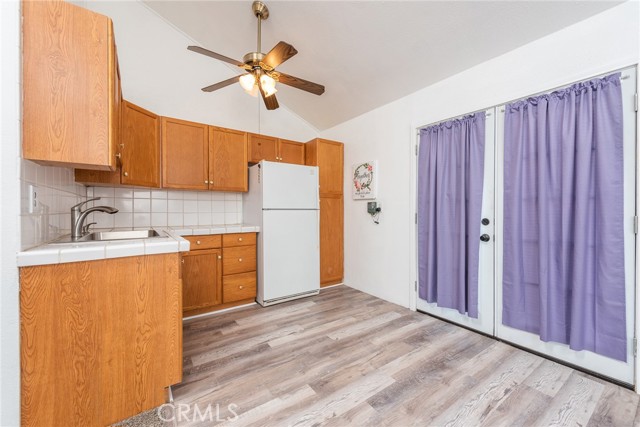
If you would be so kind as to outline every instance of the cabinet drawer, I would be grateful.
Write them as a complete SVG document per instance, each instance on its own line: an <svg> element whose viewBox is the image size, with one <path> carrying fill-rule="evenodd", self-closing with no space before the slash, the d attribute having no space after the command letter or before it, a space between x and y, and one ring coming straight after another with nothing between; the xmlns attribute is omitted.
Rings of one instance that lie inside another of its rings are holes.
<svg viewBox="0 0 640 427"><path fill-rule="evenodd" d="M225 303L247 299L256 297L256 272L252 270L252 272L237 274L223 276L223 303Z"/></svg>
<svg viewBox="0 0 640 427"><path fill-rule="evenodd" d="M246 272L255 271L256 269L256 245L252 246L242 246L227 248L223 248L223 274L226 275Z"/></svg>
<svg viewBox="0 0 640 427"><path fill-rule="evenodd" d="M221 235L200 235L196 236L182 236L190 242L190 251L207 249L218 248L222 246L222 242Z"/></svg>
<svg viewBox="0 0 640 427"><path fill-rule="evenodd" d="M223 247L248 246L252 245L256 245L256 233L237 233L235 234L227 234L223 235L222 239L223 243Z"/></svg>

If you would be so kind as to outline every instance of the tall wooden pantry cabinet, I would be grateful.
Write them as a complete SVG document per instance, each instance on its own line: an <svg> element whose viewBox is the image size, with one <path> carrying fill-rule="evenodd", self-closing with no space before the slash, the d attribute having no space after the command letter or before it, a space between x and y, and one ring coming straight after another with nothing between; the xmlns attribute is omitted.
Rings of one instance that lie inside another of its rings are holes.
<svg viewBox="0 0 640 427"><path fill-rule="evenodd" d="M343 183L344 145L339 142L316 138L306 144L306 165L319 166L320 220L320 286L326 286L341 283L343 279L344 247L344 218Z"/></svg>

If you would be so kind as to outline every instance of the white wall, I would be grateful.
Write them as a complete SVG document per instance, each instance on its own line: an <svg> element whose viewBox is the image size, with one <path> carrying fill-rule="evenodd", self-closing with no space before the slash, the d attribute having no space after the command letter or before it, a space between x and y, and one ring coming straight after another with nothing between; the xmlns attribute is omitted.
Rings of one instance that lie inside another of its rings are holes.
<svg viewBox="0 0 640 427"><path fill-rule="evenodd" d="M630 1L496 58L481 64L408 96L320 133L322 137L343 141L345 148L345 283L356 288L404 306L409 306L415 274L411 269L410 260L414 250L413 198L411 176L415 138L415 127L488 107L638 62L640 58L639 2ZM383 204L380 225L374 225L366 212L366 203L350 199L350 171L353 163L377 159L380 163L378 199Z"/></svg>
<svg viewBox="0 0 640 427"><path fill-rule="evenodd" d="M7 426L19 425L20 390L19 385L19 301L18 272L16 264L16 253L20 248L20 215L19 172L20 154L19 148L20 134L20 107L19 28L20 18L18 1L0 1L0 26L2 33L0 40L0 230L0 410L0 425Z"/></svg>

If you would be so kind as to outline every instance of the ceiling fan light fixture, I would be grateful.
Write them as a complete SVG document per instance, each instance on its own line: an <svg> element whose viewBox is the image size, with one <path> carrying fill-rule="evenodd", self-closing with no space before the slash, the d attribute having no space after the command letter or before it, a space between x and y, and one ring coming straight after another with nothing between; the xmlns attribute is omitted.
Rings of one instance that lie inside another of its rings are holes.
<svg viewBox="0 0 640 427"><path fill-rule="evenodd" d="M239 82L243 89L247 92L251 92L255 86L256 84L256 80L254 75L249 73L244 75L239 78Z"/></svg>
<svg viewBox="0 0 640 427"><path fill-rule="evenodd" d="M260 94L267 110L274 110L280 107L276 97L276 82L318 95L323 94L325 90L324 86L282 73L275 70L278 66L291 58L298 53L293 46L283 41L278 42L266 55L261 50L261 23L269 17L269 10L263 2L256 0L252 5L253 12L257 19L257 48L255 52L250 52L244 55L242 62L198 46L188 46L188 50L216 59L241 68L246 74L236 76L201 89L205 92L212 92L239 82L244 91L251 95L256 97Z"/></svg>
<svg viewBox="0 0 640 427"><path fill-rule="evenodd" d="M261 87L264 92L266 97L268 97L276 93L277 89L275 88L276 82L272 77L266 74L262 74L260 78L260 83Z"/></svg>

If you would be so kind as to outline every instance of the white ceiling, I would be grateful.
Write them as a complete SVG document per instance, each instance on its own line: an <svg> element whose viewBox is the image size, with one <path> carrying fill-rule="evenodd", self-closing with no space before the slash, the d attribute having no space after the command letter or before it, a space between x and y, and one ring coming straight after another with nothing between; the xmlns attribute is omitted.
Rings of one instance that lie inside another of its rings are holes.
<svg viewBox="0 0 640 427"><path fill-rule="evenodd" d="M262 52L266 52L280 40L290 43L298 50L298 54L277 68L282 72L325 85L325 95L317 96L280 84L277 96L280 103L319 130L323 130L409 94L454 74L596 14L622 2L618 1L312 1L267 1L271 16L262 24ZM206 48L238 60L246 53L256 49L256 20L251 11L251 1L149 1L144 2L173 25ZM194 92L216 81L193 81ZM228 77L236 73L230 65ZM184 78L189 80L189 70L185 70ZM209 96L218 96L215 91Z"/></svg>

